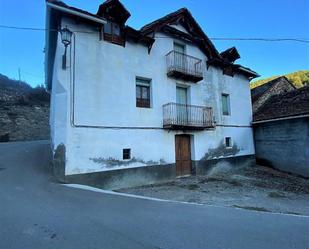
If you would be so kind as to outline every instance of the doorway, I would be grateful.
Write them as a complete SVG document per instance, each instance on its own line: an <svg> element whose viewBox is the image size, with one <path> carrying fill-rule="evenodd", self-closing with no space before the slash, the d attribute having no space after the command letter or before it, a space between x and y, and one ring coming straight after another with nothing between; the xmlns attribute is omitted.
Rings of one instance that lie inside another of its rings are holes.
<svg viewBox="0 0 309 249"><path fill-rule="evenodd" d="M192 168L191 153L191 149L190 136L188 135L176 135L175 137L176 167L176 176L178 177L183 176L187 176L191 175Z"/></svg>
<svg viewBox="0 0 309 249"><path fill-rule="evenodd" d="M182 125L187 125L188 121L187 102L187 88L177 86L176 91L176 99L177 107L176 105L177 113L177 124Z"/></svg>
<svg viewBox="0 0 309 249"><path fill-rule="evenodd" d="M186 49L185 45L177 43L174 43L175 59L174 57L175 63L175 65L178 71L185 72L186 70L186 63L187 65L186 56Z"/></svg>

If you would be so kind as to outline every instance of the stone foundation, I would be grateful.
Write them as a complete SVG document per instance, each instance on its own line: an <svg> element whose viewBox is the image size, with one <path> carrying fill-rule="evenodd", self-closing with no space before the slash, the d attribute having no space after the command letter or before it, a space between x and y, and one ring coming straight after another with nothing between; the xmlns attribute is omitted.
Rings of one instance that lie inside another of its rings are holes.
<svg viewBox="0 0 309 249"><path fill-rule="evenodd" d="M58 153L55 154L54 161L54 172L58 180L63 183L78 184L86 185L104 189L112 190L131 187L167 182L176 179L176 168L175 164L149 166L116 170L72 175L64 175L64 165L63 156L65 153L65 149L59 147ZM192 161L192 175L207 175L210 171L212 169L221 163L228 163L232 167L242 167L249 166L255 163L255 158L254 155L243 156L201 161Z"/></svg>

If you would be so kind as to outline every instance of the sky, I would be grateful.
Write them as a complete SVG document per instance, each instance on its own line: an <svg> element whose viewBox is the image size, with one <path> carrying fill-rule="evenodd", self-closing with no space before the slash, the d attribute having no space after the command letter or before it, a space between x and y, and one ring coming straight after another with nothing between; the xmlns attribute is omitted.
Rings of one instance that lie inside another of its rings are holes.
<svg viewBox="0 0 309 249"><path fill-rule="evenodd" d="M296 38L309 39L309 0L186 0L122 0L122 2L132 14L127 24L137 29L150 22L182 7L187 7L208 36L212 38L218 37L235 38ZM261 79L275 75L280 75L296 71L309 69L309 43L285 42L231 41L220 41L214 40L214 44L218 50L222 51L235 45L242 57L237 62L254 70L261 75ZM0 28L0 73L18 80L18 70L20 69L22 80L26 81L33 86L44 84L44 57L45 35L44 31L26 31ZM0 25L27 27L44 28L45 24L45 0L0 0ZM95 13L103 0L63 0L66 4Z"/></svg>

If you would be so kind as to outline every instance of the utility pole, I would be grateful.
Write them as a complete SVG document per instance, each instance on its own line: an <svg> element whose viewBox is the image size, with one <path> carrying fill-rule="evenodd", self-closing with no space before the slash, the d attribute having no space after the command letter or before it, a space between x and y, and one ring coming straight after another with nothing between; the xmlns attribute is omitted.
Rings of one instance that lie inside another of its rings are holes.
<svg viewBox="0 0 309 249"><path fill-rule="evenodd" d="M20 68L18 68L19 82L20 86L21 84L21 72Z"/></svg>

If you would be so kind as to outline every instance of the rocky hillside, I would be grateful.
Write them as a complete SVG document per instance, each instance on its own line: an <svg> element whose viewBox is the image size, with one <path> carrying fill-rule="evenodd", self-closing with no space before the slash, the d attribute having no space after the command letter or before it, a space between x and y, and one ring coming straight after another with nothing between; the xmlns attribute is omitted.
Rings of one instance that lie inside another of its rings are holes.
<svg viewBox="0 0 309 249"><path fill-rule="evenodd" d="M284 75L274 76L266 79L258 80L256 81L251 83L251 89L252 89L270 81L281 76L285 76L294 84L296 88L300 88L304 86L309 85L309 70L305 70L303 71L299 71L292 73Z"/></svg>
<svg viewBox="0 0 309 249"><path fill-rule="evenodd" d="M33 88L26 83L13 80L1 74L0 75L0 142L15 141L32 140L49 139L49 94L45 91L44 87L39 87Z"/></svg>

